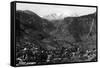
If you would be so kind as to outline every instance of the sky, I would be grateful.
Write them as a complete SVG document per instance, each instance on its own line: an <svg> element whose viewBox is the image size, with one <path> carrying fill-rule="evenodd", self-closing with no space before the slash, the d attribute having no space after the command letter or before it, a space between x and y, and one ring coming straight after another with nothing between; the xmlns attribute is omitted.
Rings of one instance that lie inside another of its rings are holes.
<svg viewBox="0 0 100 68"><path fill-rule="evenodd" d="M52 5L42 4L38 4L24 3L17 3L16 6L16 10L29 10L34 12L40 16L44 16L49 15L55 13L59 15L62 14L67 16L71 16L72 14L72 16L77 15L78 16L90 14L96 12L96 8L94 7L87 7L73 6L68 6L56 5Z"/></svg>

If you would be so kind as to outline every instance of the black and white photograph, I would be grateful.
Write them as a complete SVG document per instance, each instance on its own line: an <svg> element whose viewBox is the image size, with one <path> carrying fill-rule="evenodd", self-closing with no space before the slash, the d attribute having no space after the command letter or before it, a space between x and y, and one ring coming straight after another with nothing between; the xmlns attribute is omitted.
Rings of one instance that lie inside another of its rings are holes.
<svg viewBox="0 0 100 68"><path fill-rule="evenodd" d="M15 7L16 8L14 12L15 12L15 17L14 15L15 21L12 23L15 23L14 29L15 27L15 33L14 37L15 41L14 40L15 45L12 46L14 46L15 60L15 66L26 66L33 65L33 66L38 65L42 65L61 64L77 63L90 62L97 62L97 21L97 8L96 6L92 6L70 5L55 4L37 3L26 3L16 2Z"/></svg>

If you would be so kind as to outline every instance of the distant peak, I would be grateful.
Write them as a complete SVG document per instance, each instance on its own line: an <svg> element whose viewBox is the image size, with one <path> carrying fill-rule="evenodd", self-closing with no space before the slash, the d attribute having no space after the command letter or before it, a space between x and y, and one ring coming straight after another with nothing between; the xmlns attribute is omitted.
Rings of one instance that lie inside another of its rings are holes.
<svg viewBox="0 0 100 68"><path fill-rule="evenodd" d="M44 16L41 16L46 19L51 20L63 19L64 17L69 16L62 13L51 13L53 14L49 14Z"/></svg>

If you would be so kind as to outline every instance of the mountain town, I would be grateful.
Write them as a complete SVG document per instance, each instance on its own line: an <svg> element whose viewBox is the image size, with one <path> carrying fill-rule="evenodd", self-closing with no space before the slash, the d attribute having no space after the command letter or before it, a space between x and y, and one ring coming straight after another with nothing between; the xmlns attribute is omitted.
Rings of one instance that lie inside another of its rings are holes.
<svg viewBox="0 0 100 68"><path fill-rule="evenodd" d="M90 62L97 61L97 22L96 17L97 17L96 13L97 12L86 15L80 16L70 16L64 17L60 19L60 17L56 17L56 19L53 19L54 17L50 19L48 19L49 17L49 16L43 17L41 17L35 13L31 11L27 10L17 10L16 13L16 24L15 22L16 28L15 26L16 32L16 64L17 66L22 65L35 65L52 64L69 63L86 62ZM55 16L57 16L56 14Z"/></svg>

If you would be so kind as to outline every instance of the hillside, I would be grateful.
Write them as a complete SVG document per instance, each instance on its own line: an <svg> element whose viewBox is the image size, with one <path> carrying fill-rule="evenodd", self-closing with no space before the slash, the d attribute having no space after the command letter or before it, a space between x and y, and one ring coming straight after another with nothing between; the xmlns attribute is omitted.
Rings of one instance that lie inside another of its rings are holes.
<svg viewBox="0 0 100 68"><path fill-rule="evenodd" d="M77 17L64 17L64 19L57 20L59 19L50 20L43 18L39 16L35 13L27 10L23 11L21 10L17 10L16 13L16 45L16 56L18 59L21 55L25 55L25 54L29 55L29 58L26 60L29 61L30 56L33 56L35 51L37 54L39 50L40 54L42 50L47 52L51 50L52 52L52 50L60 52L67 52L64 50L68 50L68 55L73 53L74 52L76 53L78 50L79 49L81 54L81 52L86 52L87 50L91 50L96 49L96 40L97 30L96 13L91 14ZM75 60L75 57L71 56L69 57L73 57L76 62L82 61L84 61L85 60L80 60L78 57L78 61ZM30 53L26 53L27 49L29 52ZM60 55L64 54L65 53L60 53ZM67 58L68 62L70 61L68 58ZM73 61L71 61L71 62L75 62ZM33 59L32 57L31 59ZM39 62L38 60L37 62ZM61 62L63 62L62 60ZM61 56L60 57L61 59Z"/></svg>

